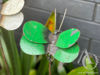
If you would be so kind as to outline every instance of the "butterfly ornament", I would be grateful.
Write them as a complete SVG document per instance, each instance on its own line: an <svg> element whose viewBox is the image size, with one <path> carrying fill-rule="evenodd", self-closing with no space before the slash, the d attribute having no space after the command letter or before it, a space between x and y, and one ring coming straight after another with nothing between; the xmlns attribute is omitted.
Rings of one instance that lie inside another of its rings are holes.
<svg viewBox="0 0 100 75"><path fill-rule="evenodd" d="M78 44L77 43L78 40L80 35L80 31L78 29L74 28L69 29L62 32L60 31L65 17L67 10L66 8L62 21L58 30L56 28L56 8L55 10L51 15L47 21L45 25L42 24L36 21L29 21L24 24L23 29L23 33L22 37L20 41L20 46L23 52L30 55L41 55L45 54L48 55L48 59L49 57L51 62L51 57L52 57L57 60L63 63L70 63L74 61L77 57L79 53L79 51L80 49ZM48 31L50 31L49 35L48 36ZM50 40L45 39L47 38ZM47 47L45 46L48 45Z"/></svg>
<svg viewBox="0 0 100 75"><path fill-rule="evenodd" d="M14 30L20 27L24 19L24 16L22 12L21 11L24 6L25 2L24 0L8 0L2 4L2 8L0 14L2 15L0 19L0 26L6 29L7 30Z"/></svg>

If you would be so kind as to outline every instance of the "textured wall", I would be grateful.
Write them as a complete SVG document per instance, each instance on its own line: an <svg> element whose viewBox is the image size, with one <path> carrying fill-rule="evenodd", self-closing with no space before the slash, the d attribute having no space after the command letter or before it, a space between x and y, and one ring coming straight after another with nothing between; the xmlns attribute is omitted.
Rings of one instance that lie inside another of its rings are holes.
<svg viewBox="0 0 100 75"><path fill-rule="evenodd" d="M61 21L64 10L66 8L68 9L68 13L65 19L62 30L65 30L69 28L76 27L74 28L79 28L81 32L81 36L78 42L79 42L80 48L81 46L81 51L86 48L91 52L96 54L96 55L100 56L100 0L25 0L26 2L25 6L23 10L24 16L25 14L25 21L34 20L38 21L44 24L45 24L45 23L51 12L53 10L56 8L57 8L57 16L58 14L57 21L57 25L59 25ZM16 38L20 39L19 38L18 34L19 35L21 35L21 29L20 27L17 31L16 29ZM0 1L1 3L1 0Z"/></svg>

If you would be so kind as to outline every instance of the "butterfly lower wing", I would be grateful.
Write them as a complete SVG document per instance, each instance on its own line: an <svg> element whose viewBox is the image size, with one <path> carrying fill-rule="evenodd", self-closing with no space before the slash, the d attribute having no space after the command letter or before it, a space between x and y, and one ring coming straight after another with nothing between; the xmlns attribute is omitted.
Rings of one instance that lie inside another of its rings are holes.
<svg viewBox="0 0 100 75"><path fill-rule="evenodd" d="M14 30L18 28L22 25L24 18L24 16L22 12L21 12L19 13L18 13L14 15L6 16L8 15L3 15L1 18L0 22L0 26L6 29L7 30Z"/></svg>
<svg viewBox="0 0 100 75"><path fill-rule="evenodd" d="M72 45L76 43L77 39L78 40L80 35L80 31L78 29L72 28L70 29L65 31L59 34L58 41L57 39L56 45L57 47L64 48L68 48L72 46Z"/></svg>
<svg viewBox="0 0 100 75"><path fill-rule="evenodd" d="M78 44L73 45L72 47L64 49L59 48L56 52L53 57L59 61L63 63L71 63L72 62L78 57L80 48L79 48Z"/></svg>
<svg viewBox="0 0 100 75"><path fill-rule="evenodd" d="M45 38L45 33L47 29L44 25L38 22L34 21L28 21L30 22L26 22L24 25L23 29L23 33L28 40L36 43L47 43L46 39Z"/></svg>
<svg viewBox="0 0 100 75"><path fill-rule="evenodd" d="M23 52L30 55L40 55L45 54L45 49L43 44L38 44L30 41L25 38L25 36L22 36L21 40L20 41L20 46Z"/></svg>

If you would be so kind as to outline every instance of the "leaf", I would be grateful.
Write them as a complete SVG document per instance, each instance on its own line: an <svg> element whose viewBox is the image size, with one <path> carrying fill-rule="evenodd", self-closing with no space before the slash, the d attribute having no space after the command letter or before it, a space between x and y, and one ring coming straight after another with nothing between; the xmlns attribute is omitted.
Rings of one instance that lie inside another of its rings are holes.
<svg viewBox="0 0 100 75"><path fill-rule="evenodd" d="M40 55L45 54L45 49L43 44L38 44L30 41L25 38L25 36L22 36L20 43L20 46L23 52L30 55Z"/></svg>
<svg viewBox="0 0 100 75"><path fill-rule="evenodd" d="M63 49L59 48L54 55L54 58L63 63L70 63L74 61L78 56L80 48L79 48L78 44L75 44L75 45L69 48Z"/></svg>
<svg viewBox="0 0 100 75"><path fill-rule="evenodd" d="M1 55L1 51L0 54L0 75L7 75L5 65L3 59Z"/></svg>
<svg viewBox="0 0 100 75"><path fill-rule="evenodd" d="M1 47L0 46L0 73L1 75L5 75L9 72L7 72L8 68L8 64L6 64L7 62L5 60L4 54ZM0 45L1 46L1 43Z"/></svg>
<svg viewBox="0 0 100 75"><path fill-rule="evenodd" d="M86 64L87 70L86 68L82 66L83 67L79 67L75 69L73 69L70 73L69 71L68 75L98 75L98 73L97 68L91 70L88 68L93 68L93 66L95 63L93 59L91 58L93 64L90 64L88 58L86 58Z"/></svg>
<svg viewBox="0 0 100 75"><path fill-rule="evenodd" d="M74 67L73 63L66 63L68 64L64 64L65 70L66 68L67 73L74 69Z"/></svg>
<svg viewBox="0 0 100 75"><path fill-rule="evenodd" d="M3 0L3 4L4 3L9 0Z"/></svg>
<svg viewBox="0 0 100 75"><path fill-rule="evenodd" d="M3 69L1 70L0 71L0 75L8 75L4 73L6 72L3 70Z"/></svg>
<svg viewBox="0 0 100 75"><path fill-rule="evenodd" d="M51 65L51 72L52 74L50 75L58 75L58 70L57 70L59 62L56 60L54 60Z"/></svg>
<svg viewBox="0 0 100 75"><path fill-rule="evenodd" d="M4 53L5 53L5 57L9 66L10 75L21 75L22 73L21 69L21 65L19 56L18 52L15 41L14 36L14 35L13 31L7 31L3 29L2 28L2 33L0 39Z"/></svg>
<svg viewBox="0 0 100 75"><path fill-rule="evenodd" d="M75 69L74 69L70 72L66 75L88 75L86 73L89 71L83 67L79 67Z"/></svg>
<svg viewBox="0 0 100 75"><path fill-rule="evenodd" d="M56 41L56 46L62 48L68 48L72 46L72 45L76 43L79 38L80 34L80 31L77 29L73 28L68 30L67 30L59 34L57 42Z"/></svg>
<svg viewBox="0 0 100 75"><path fill-rule="evenodd" d="M21 51L21 61L22 71L22 75L28 75L32 66L31 64L33 64L34 60L33 62L34 58L34 56L28 55L24 53Z"/></svg>
<svg viewBox="0 0 100 75"><path fill-rule="evenodd" d="M95 69L94 67L96 64L95 60L91 57L90 56L91 64L88 59L87 57L85 63L86 61L86 65L88 72L92 73L92 75L98 75L99 72L98 71L97 66ZM91 75L90 73L89 75Z"/></svg>
<svg viewBox="0 0 100 75"><path fill-rule="evenodd" d="M45 56L43 56L38 69L37 71L37 75L47 75L47 73L49 68L48 65L49 67L49 62Z"/></svg>
<svg viewBox="0 0 100 75"><path fill-rule="evenodd" d="M9 46L8 47L6 43L9 41L6 41L7 39L4 40L5 37L5 35L0 35L0 42L1 42L1 45L5 56L5 59L6 59L9 69L10 74L13 75L13 68L12 68L12 65L11 65L12 63L11 63L11 60L9 55L10 55L9 52L8 52L10 48L8 48ZM6 36L9 34L6 34ZM4 32L5 33L5 32ZM5 41L6 41L6 42ZM9 44L8 45L9 45Z"/></svg>
<svg viewBox="0 0 100 75"><path fill-rule="evenodd" d="M29 75L36 75L36 70L32 69L31 69L29 73Z"/></svg>
<svg viewBox="0 0 100 75"><path fill-rule="evenodd" d="M47 43L47 41L45 39L45 33L43 32L46 32L47 28L42 24L38 22L34 21L28 21L30 22L26 22L24 25L23 29L23 33L28 40L36 43Z"/></svg>

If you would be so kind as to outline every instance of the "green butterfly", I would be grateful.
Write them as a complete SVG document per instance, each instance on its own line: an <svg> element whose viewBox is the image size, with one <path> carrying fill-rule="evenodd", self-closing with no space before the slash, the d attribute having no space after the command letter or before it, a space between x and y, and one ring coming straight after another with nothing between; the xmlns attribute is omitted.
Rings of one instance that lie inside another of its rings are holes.
<svg viewBox="0 0 100 75"><path fill-rule="evenodd" d="M49 30L49 28L42 24L36 21L29 21L25 23L23 29L23 35L20 41L20 46L23 52L27 53L25 54L34 55L39 55L48 54L52 56L57 60L63 63L69 63L74 61L77 57L79 53L80 48L79 47L77 43L76 43L79 38L80 34L80 31L78 29L74 28L72 28L63 32L61 32L61 33L56 30L55 30L54 34L51 30L51 34L50 32L49 36L46 34ZM45 45L49 45L48 46L46 49ZM45 38L48 37L49 41Z"/></svg>

